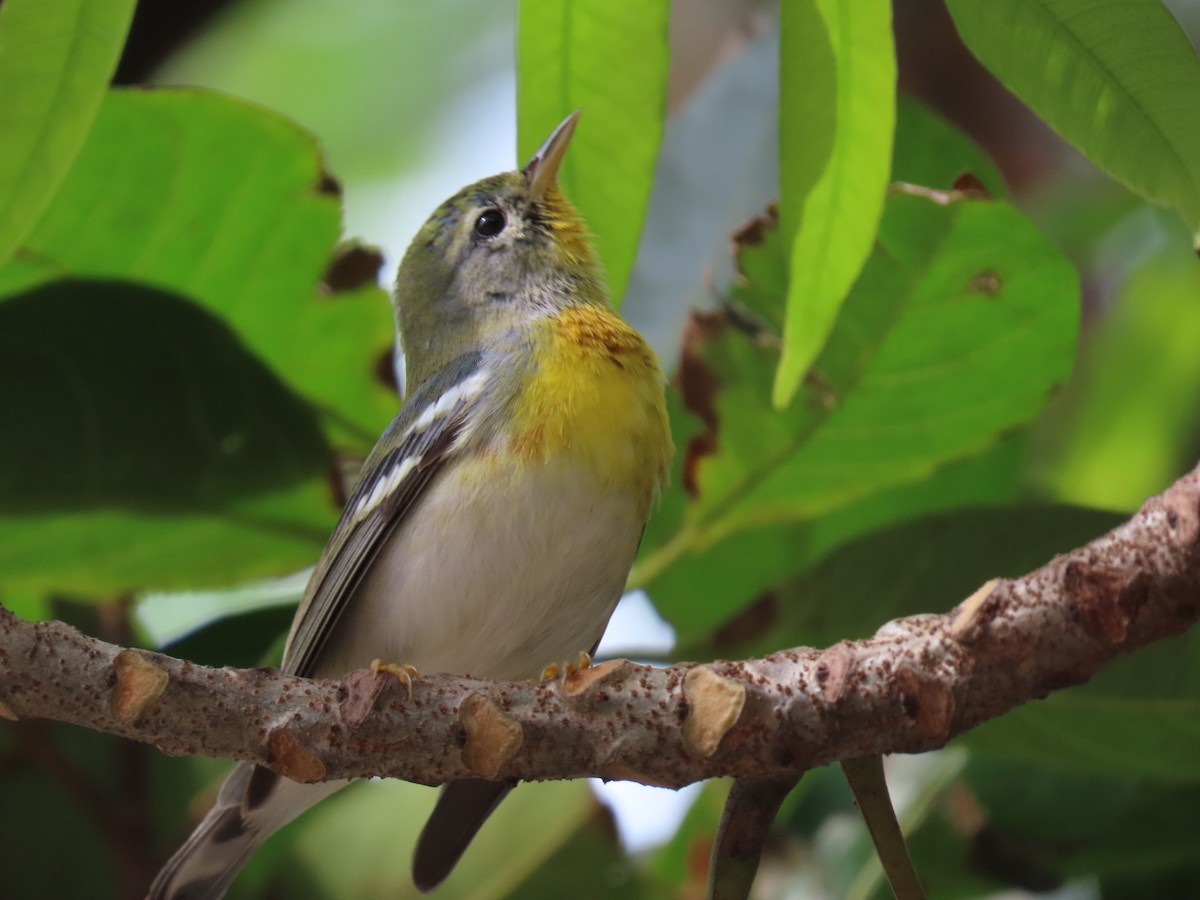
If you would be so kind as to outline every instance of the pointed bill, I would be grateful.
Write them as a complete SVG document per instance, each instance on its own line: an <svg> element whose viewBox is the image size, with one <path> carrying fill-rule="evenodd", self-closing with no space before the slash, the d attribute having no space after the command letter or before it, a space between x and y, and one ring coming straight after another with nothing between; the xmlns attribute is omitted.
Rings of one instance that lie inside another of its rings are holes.
<svg viewBox="0 0 1200 900"><path fill-rule="evenodd" d="M528 181L532 199L536 201L541 199L549 187L555 183L559 168L567 150L581 111L577 110L566 117L555 129L522 170Z"/></svg>

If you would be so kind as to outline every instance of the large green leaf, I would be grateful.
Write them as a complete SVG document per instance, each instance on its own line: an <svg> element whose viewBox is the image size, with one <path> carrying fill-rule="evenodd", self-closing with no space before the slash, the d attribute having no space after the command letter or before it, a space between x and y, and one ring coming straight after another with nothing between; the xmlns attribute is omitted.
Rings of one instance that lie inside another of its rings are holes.
<svg viewBox="0 0 1200 900"><path fill-rule="evenodd" d="M696 326L680 380L691 410L712 418L708 435L681 407L673 409L676 443L681 449L672 488L649 528L631 582L651 589L657 603L685 639L713 628L787 574L804 569L841 542L891 521L963 504L1012 500L1024 444L1007 441L992 458L966 470L954 464L993 446L1002 433L1036 413L1069 370L1078 318L1077 289L1070 265L1022 218L1006 204L955 201L946 206L904 193L890 198L875 252L858 280L804 392L804 401L781 413L768 403L776 357L770 346L784 324L787 248L768 220L742 234L739 264L743 278L732 291L762 332L752 340L730 329L714 337ZM896 176L908 181L924 180L944 191L963 171L972 171L994 189L1004 189L993 166L975 147L929 112L906 102L901 107Z"/></svg>
<svg viewBox="0 0 1200 900"><path fill-rule="evenodd" d="M766 607L757 611L759 626L755 632L725 630L718 648L706 640L684 649L690 657L707 658L706 654L754 656L786 646L825 646L840 640L868 637L887 621L907 615L948 610L990 577L1016 577L1036 568L1057 553L1067 551L1102 534L1122 519L1115 514L1071 507L1027 506L1011 508L981 508L941 513L889 526L845 544L820 562L812 571L772 588Z"/></svg>
<svg viewBox="0 0 1200 900"><path fill-rule="evenodd" d="M312 409L289 393L284 385L239 343L226 326L194 305L161 291L126 282L64 281L48 284L0 304L0 420L17 424L0 445L0 505L7 513L119 505L165 513L200 506L218 506L247 492L271 490L313 477L331 463Z"/></svg>
<svg viewBox="0 0 1200 900"><path fill-rule="evenodd" d="M6 763L0 770L0 863L4 870L4 896L41 900L68 897L87 897L96 900L117 900L120 866L111 849L116 805L107 799L115 793L112 766L115 738L72 725L50 722L6 723L0 734L0 755ZM125 759L139 762L140 747L127 747ZM64 847L70 847L70 864L64 864Z"/></svg>
<svg viewBox="0 0 1200 900"><path fill-rule="evenodd" d="M1135 775L1173 783L1196 783L1200 778L1196 770L1195 748L1200 737L1200 697L1148 699L1125 696L1092 696L1067 692L1053 695L1043 701L1024 706L966 736L966 744L990 755L1053 766L1061 770ZM1180 661L1193 659L1200 648L1194 640L1179 657ZM1131 661L1125 673L1132 678L1140 659Z"/></svg>
<svg viewBox="0 0 1200 900"><path fill-rule="evenodd" d="M768 400L772 351L729 330L708 345L704 355L717 385L711 402L718 426L715 452L695 460L696 495L684 525L700 543L753 524L812 518L881 488L920 478L947 462L979 452L1003 431L1030 419L1070 369L1078 321L1077 283L1071 267L1019 213L1000 202L960 202L942 206L914 196L892 196L880 231L880 246L867 263L805 390L804 401L784 414L773 411ZM740 295L754 300L766 321L779 314L777 284L751 282Z"/></svg>
<svg viewBox="0 0 1200 900"><path fill-rule="evenodd" d="M15 424L0 447L0 590L24 593L58 590L94 595L144 586L213 584L300 567L315 557L333 510L326 481L332 458L312 410L240 343L228 327L196 306L165 292L123 282L57 281L0 303L0 420Z"/></svg>
<svg viewBox="0 0 1200 900"><path fill-rule="evenodd" d="M1200 59L1184 33L1160 0L1124 0L1115 3L1092 0L1012 0L1002 3L982 3L975 0L948 0L948 6L965 43L995 75L1065 138L1114 177L1151 200L1179 210L1200 242L1200 99Z"/></svg>
<svg viewBox="0 0 1200 900"><path fill-rule="evenodd" d="M663 125L669 58L667 29L670 4L667 0L648 0L634 4L592 0L526 0L520 4L518 31L518 156L526 160L566 115L577 108L584 112L559 176L565 192L581 211L595 239L616 303L622 299L635 256L648 202Z"/></svg>
<svg viewBox="0 0 1200 900"><path fill-rule="evenodd" d="M1200 737L1200 677L1193 662L1200 654L1200 633L1193 632L1146 648L1105 667L1089 684L1054 693L1042 701L1025 705L966 734L963 740L979 754L1056 770L1142 778L1169 784L1200 784L1195 749Z"/></svg>
<svg viewBox="0 0 1200 900"><path fill-rule="evenodd" d="M622 848L611 810L594 800L589 818L564 831L559 842L545 842L555 851L537 866L524 881L505 895L509 897L570 897L585 894L591 900L660 900L662 894L649 888L639 874L635 859ZM546 797L539 810L539 820L533 827L537 830L545 816L554 816L558 810L547 808L554 799ZM602 873L602 877L580 877L584 873ZM480 879L486 884L490 882L489 872ZM651 808L644 811L644 815L652 815ZM586 891L582 886L586 880Z"/></svg>
<svg viewBox="0 0 1200 900"><path fill-rule="evenodd" d="M9 0L0 7L0 155L0 262L5 261L37 222L81 149L115 69L136 0Z"/></svg>
<svg viewBox="0 0 1200 900"><path fill-rule="evenodd" d="M1195 785L1162 784L1140 778L1136 772L1101 775L1073 769L1047 768L974 755L967 769L966 780L987 821L972 848L976 865L1010 879L1024 878L1023 886L1043 890L1070 878L1099 880L1098 897L1193 897L1200 869L1195 851L1196 812L1200 805L1200 790ZM1030 879L1043 881L1039 889Z"/></svg>
<svg viewBox="0 0 1200 900"><path fill-rule="evenodd" d="M434 801L434 790L389 779L383 782L358 784L325 802L287 829L294 842L279 841L282 852L252 861L245 875L263 880L265 870L275 869L268 878L284 886L280 895L320 898L367 897L420 898L410 876L410 851ZM498 900L510 896L543 896L516 892L522 883L590 824L598 803L584 780L576 781L521 786L499 806L441 889L447 896L477 900ZM323 852L330 847L339 848L337 853Z"/></svg>
<svg viewBox="0 0 1200 900"><path fill-rule="evenodd" d="M314 562L338 514L330 485L317 479L300 485L243 498L222 508L163 513L112 508L16 515L0 514L0 590L26 597L49 590L68 591L98 598L138 588L180 589L223 585L290 572ZM19 607L35 615L38 607L27 600Z"/></svg>
<svg viewBox="0 0 1200 900"><path fill-rule="evenodd" d="M835 0L797 0L783 5L781 12L780 165L782 229L790 242L785 341L773 390L775 405L787 406L828 337L841 305L870 253L882 210L888 177L895 119L896 65L891 26L891 4L886 0L858 0L854 4ZM827 155L823 151L830 128L833 136Z"/></svg>
<svg viewBox="0 0 1200 900"><path fill-rule="evenodd" d="M955 126L931 109L912 97L901 94L897 97L895 142L892 151L890 181L917 185L944 191L952 188L959 177L968 174L975 176L993 197L1006 198L1007 190L1002 174L986 152Z"/></svg>
<svg viewBox="0 0 1200 900"><path fill-rule="evenodd" d="M691 547L644 585L652 594L656 608L671 622L683 647L716 634L712 652L727 657L738 643L769 632L779 623L775 608L778 588L794 576L809 569L839 547L874 530L933 513L973 506L994 506L1013 502L1017 497L1027 441L1023 433L1008 436L979 455L945 465L926 478L879 491L810 521L768 524L736 532L710 546ZM702 652L689 652L690 657L703 658ZM648 575L644 567L634 574Z"/></svg>
<svg viewBox="0 0 1200 900"><path fill-rule="evenodd" d="M377 435L394 410L395 399L374 374L377 359L391 348L391 324L383 292L371 285L346 295L320 296L317 287L338 239L340 216L336 187L323 171L315 140L290 122L270 112L218 94L185 90L113 91L105 99L87 143L41 222L24 243L20 258L0 268L0 288L11 291L62 275L127 279L162 288L198 302L230 324L244 343L300 394L351 423L364 447Z"/></svg>
<svg viewBox="0 0 1200 900"><path fill-rule="evenodd" d="M325 297L318 286L339 234L338 198L311 137L276 115L217 94L182 90L109 93L72 171L16 258L0 268L0 309L20 307L18 297L56 278L122 279L199 303L223 325L186 305L143 297L134 314L118 311L94 324L87 304L71 305L27 343L62 364L42 366L60 381L35 383L35 388L63 387L62 402L38 407L29 433L73 427L83 436L76 444L48 442L44 459L28 452L22 466L56 462L55 478L29 482L23 505L5 504L4 589L20 597L51 589L97 594L139 587L194 587L276 575L301 567L315 557L337 509L326 475L327 454L301 398L325 410L338 435L365 449L394 410L395 400L376 375L377 362L390 351L391 328L382 292L372 285ZM18 366L7 371L4 388L25 417L42 394L30 389L29 372ZM241 436L253 432L264 441L233 475ZM79 327L111 340L79 349L69 343ZM273 390L257 395L235 378L253 371ZM65 389L72 377L104 393L105 401ZM141 402L162 424L137 421L134 401ZM55 452L59 446L84 450L67 460ZM85 352L96 347L109 354L98 362ZM122 320L129 327L118 336L111 329ZM238 427L204 431L221 421ZM76 368L71 359L90 359L87 368ZM242 358L237 367L213 363Z"/></svg>
<svg viewBox="0 0 1200 900"><path fill-rule="evenodd" d="M1175 897L1194 896L1200 868L1195 849L1195 819L1200 793L1195 787L1156 784L1118 775L1097 776L971 757L963 784L958 784L938 810L907 842L930 897L971 899L984 897L1062 895L1112 898ZM888 900L892 895L885 890L874 894L875 900Z"/></svg>
<svg viewBox="0 0 1200 900"><path fill-rule="evenodd" d="M712 630L787 576L804 570L841 543L873 529L906 518L967 505L996 504L1014 500L1027 442L1022 435L1010 435L975 458L950 462L925 478L877 491L815 519L786 524L770 523L738 531L713 543L686 538L673 542L687 515L687 495L683 489L686 452L678 453L671 487L648 526L631 584L651 590L656 607L669 619L683 643ZM897 111L897 130L892 179L946 192L963 172L975 175L993 194L1004 195L1004 181L989 158L957 129L916 101L900 96ZM782 328L786 260L769 235L765 247L744 246L739 263L761 301L754 309L773 331ZM688 414L676 392L668 392L675 443L684 452L702 427Z"/></svg>

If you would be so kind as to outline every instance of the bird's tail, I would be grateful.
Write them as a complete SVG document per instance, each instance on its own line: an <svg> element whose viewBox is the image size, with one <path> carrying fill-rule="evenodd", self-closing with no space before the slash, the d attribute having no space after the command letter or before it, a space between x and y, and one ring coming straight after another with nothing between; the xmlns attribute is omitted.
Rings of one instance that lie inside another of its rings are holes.
<svg viewBox="0 0 1200 900"><path fill-rule="evenodd" d="M149 889L146 900L219 900L258 846L271 834L311 806L345 785L345 781L305 785L291 781L250 763L239 763L223 784L214 806L184 844L163 867Z"/></svg>
<svg viewBox="0 0 1200 900"><path fill-rule="evenodd" d="M440 793L437 803L418 840L413 856L413 879L419 890L429 892L439 885L450 873L472 839L488 817L513 787L514 782L501 782L476 779L463 779L447 783Z"/></svg>

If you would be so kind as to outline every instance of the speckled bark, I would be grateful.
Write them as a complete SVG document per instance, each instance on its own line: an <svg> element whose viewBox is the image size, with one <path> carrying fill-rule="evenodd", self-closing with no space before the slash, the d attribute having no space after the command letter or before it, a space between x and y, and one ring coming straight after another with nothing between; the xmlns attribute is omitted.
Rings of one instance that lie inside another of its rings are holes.
<svg viewBox="0 0 1200 900"><path fill-rule="evenodd" d="M26 623L0 608L0 716L63 720L154 744L171 754L202 754L254 760L302 780L383 774L431 784L469 775L536 780L594 775L675 786L718 775L784 779L816 765L873 754L930 750L988 718L1057 689L1086 680L1113 657L1186 630L1200 616L1200 469L1151 500L1125 525L1019 579L991 581L947 615L920 615L888 623L870 640L841 643L824 650L797 647L762 659L654 669L617 660L547 683L495 683L438 676L422 678L409 687L388 673L354 672L342 682L309 681L266 670L214 669L96 641L61 623Z"/></svg>

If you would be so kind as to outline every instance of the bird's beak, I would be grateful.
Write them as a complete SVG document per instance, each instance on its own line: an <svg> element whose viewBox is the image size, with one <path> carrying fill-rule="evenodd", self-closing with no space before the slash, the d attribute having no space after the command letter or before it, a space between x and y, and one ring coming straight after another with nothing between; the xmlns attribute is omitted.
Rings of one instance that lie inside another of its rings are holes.
<svg viewBox="0 0 1200 900"><path fill-rule="evenodd" d="M555 129L522 170L528 182L531 199L536 202L541 200L550 186L555 183L559 168L567 150L581 111L577 110L566 117Z"/></svg>

